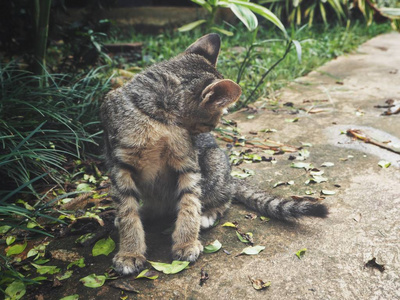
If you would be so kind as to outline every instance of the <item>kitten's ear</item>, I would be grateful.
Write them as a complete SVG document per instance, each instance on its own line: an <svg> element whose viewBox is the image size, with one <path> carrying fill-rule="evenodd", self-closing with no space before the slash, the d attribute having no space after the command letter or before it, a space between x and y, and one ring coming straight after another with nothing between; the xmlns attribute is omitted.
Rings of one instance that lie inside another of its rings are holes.
<svg viewBox="0 0 400 300"><path fill-rule="evenodd" d="M200 55L206 58L212 65L216 66L221 44L220 36L217 34L213 33L204 36L200 38L186 49L185 53L192 53Z"/></svg>
<svg viewBox="0 0 400 300"><path fill-rule="evenodd" d="M240 86L231 80L227 79L223 79L215 82L207 86L203 91L201 96L203 100L200 105L208 108L215 109L220 109L224 108L238 100L241 94L241 90Z"/></svg>

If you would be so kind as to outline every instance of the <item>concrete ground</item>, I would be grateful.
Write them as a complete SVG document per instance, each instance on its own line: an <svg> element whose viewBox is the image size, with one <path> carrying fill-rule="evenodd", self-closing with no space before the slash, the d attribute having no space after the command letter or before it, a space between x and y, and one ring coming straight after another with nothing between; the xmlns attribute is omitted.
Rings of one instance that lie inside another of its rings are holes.
<svg viewBox="0 0 400 300"><path fill-rule="evenodd" d="M308 158L304 161L325 172L322 176L328 178L326 182L305 185L305 181L311 177L304 169L291 168L290 154L274 155L277 163L265 162L238 165L237 169L247 168L255 171L255 175L249 178L255 185L281 196L306 196L306 191L319 198L322 190L334 191L335 195L326 195L323 201L329 208L330 214L327 219L306 219L293 224L244 218L251 211L235 203L217 227L202 233L201 240L205 245L217 239L222 243L222 249L217 253L201 255L198 261L183 272L173 275L162 275L156 280L133 280L126 277L140 294L123 293L107 284L101 288L93 290L81 286L65 286L60 290L60 295L80 294L81 299L126 299L186 299L400 299L400 154L350 138L341 132L354 128L392 147L400 147L400 114L387 116L381 115L386 109L374 106L384 105L387 99L400 100L400 36L397 32L379 36L362 45L356 53L337 58L305 77L299 79L276 95L280 105L275 111L261 108L271 103L271 99L266 99L255 104L258 110L250 112L238 112L226 117L237 121L241 134L251 139L269 139L295 146L310 143ZM148 260L171 262L170 252L171 242L169 235L159 233L165 228L150 228L148 235ZM241 232L252 232L255 245L265 246L265 250L255 256L238 255L246 245L239 241L233 229L220 226L227 221L238 221ZM111 256L93 258L92 268L100 275L111 263ZM253 288L249 277L272 283L268 289L258 291ZM209 279L200 287L201 268L208 273ZM365 265L374 258L385 270ZM295 181L292 185L273 187L276 182ZM390 168L382 168L378 164L382 159L391 163ZM301 260L294 254L302 248L307 249ZM258 132L267 128L275 128L277 132L265 133ZM271 156L260 149L252 150L267 157ZM325 162L335 163L330 167L320 167ZM296 117L300 119L296 122L287 122ZM90 248L78 251L90 252ZM71 244L76 237L71 237Z"/></svg>
<svg viewBox="0 0 400 300"><path fill-rule="evenodd" d="M391 145L400 147L400 114L387 116L380 115L387 109L373 107L384 104L387 99L400 100L400 36L397 32L379 36L362 45L356 53L340 57L306 76L298 79L276 96L281 103L293 102L293 108L304 108L299 115L291 115L289 110L275 112L259 109L252 119L248 119L249 112L239 112L227 117L238 122L238 127L243 135L252 136L248 133L274 127L277 132L258 134L261 139L265 137L287 144L297 146L303 142L313 144L308 148L310 155L306 161L325 171L324 175L329 181L312 185L304 185L309 176L305 170L290 168L289 154L274 156L278 163L265 162L239 165L255 171L255 175L249 179L273 193L288 197L295 195L304 196L306 191L313 191L316 198L323 189L337 192L323 200L330 209L329 218L323 220L309 219L293 224L285 224L275 221L248 220L244 216L250 211L235 204L218 226L201 235L204 245L218 239L231 256L222 251L212 254L205 254L188 270L176 275L164 275L148 287L138 285L139 299L160 298L169 299L400 299L400 155L376 146L355 140L341 133L349 129L359 129L369 136L381 141L391 141ZM266 246L264 251L254 256L235 256L246 246L236 238L234 230L220 226L227 221L237 221L243 232L252 231L255 244ZM271 282L271 288L257 292L250 283L249 277ZM384 267L384 271L364 266L373 258ZM201 267L208 272L209 278L203 286L199 285ZM271 188L276 182L294 180L294 185ZM300 261L294 254L303 247L308 249ZM380 160L391 161L390 168L381 168L378 164ZM333 162L333 167L319 167L324 162ZM150 251L151 259L157 259L158 251ZM285 121L297 116L300 120L294 123ZM265 103L261 101L254 106L262 107Z"/></svg>

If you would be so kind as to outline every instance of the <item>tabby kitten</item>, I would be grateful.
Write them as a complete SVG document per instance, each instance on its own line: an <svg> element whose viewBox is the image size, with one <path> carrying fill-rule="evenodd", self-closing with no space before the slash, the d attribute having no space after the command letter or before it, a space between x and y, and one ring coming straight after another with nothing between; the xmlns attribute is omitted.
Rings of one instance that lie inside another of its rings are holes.
<svg viewBox="0 0 400 300"><path fill-rule="evenodd" d="M167 214L175 214L176 218L172 250L174 259L194 262L204 248L198 240L200 228L209 228L220 217L229 206L232 197L265 215L284 220L290 220L303 216L325 217L328 209L322 204L306 201L284 200L269 196L264 192L255 192L230 176L230 166L225 153L219 148L210 132L216 127L224 109L237 100L241 94L241 88L231 80L225 78L215 69L220 48L220 37L216 34L208 34L195 42L183 53L172 59L152 66L136 76L124 86L108 93L101 107L101 117L104 128L106 160L109 167L112 186L111 193L117 205L117 221L120 238L119 251L113 259L115 269L122 274L135 273L144 267L146 250L145 235L140 215L144 214L156 217ZM140 208L139 200L145 204Z"/></svg>

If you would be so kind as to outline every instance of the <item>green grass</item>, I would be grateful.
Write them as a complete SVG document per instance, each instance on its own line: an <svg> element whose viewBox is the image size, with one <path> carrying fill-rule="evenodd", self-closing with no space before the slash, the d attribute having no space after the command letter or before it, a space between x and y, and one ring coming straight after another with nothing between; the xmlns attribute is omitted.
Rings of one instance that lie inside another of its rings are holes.
<svg viewBox="0 0 400 300"><path fill-rule="evenodd" d="M294 46L287 56L268 76L253 100L267 96L273 91L281 88L296 78L305 75L326 62L340 55L354 51L358 46L372 37L391 30L389 24L373 24L369 26L357 22L347 27L338 25L326 26L321 25L317 26L287 29L291 38L301 42L302 50L302 63L298 62L297 56ZM207 32L198 30L182 33L170 31L157 35L145 35L136 33L132 30L114 32L108 42L143 42L142 59L127 67L137 66L146 67L157 62L170 58L185 50L188 45ZM241 107L261 77L285 52L286 42L280 32L266 24L260 26L255 42L260 43L251 54L250 59L240 82L243 92L241 99L237 108ZM238 70L246 55L246 51L252 43L253 33L249 32L239 23L236 28L228 28L236 33L232 37L222 36L221 52L218 63L218 68L225 77L236 80L238 76Z"/></svg>
<svg viewBox="0 0 400 300"><path fill-rule="evenodd" d="M0 177L2 178L0 188L0 227L4 225L26 229L27 223L37 217L50 217L46 215L44 208L48 206L47 200L42 202L47 196L50 189L62 188L65 180L66 164L73 159L83 159L101 153L98 149L101 138L101 132L98 116L99 99L109 88L108 80L104 79L104 74L100 73L101 69L94 69L87 74L78 76L70 76L63 74L46 74L43 78L39 78L26 71L20 69L15 63L0 64ZM48 84L42 88L37 84L41 79ZM51 195L51 199L58 195Z"/></svg>

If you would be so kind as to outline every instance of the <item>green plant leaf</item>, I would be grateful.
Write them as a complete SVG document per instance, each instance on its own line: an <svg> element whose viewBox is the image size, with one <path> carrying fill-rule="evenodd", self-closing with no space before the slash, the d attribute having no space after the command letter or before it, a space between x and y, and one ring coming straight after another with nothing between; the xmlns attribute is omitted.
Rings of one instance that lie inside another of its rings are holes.
<svg viewBox="0 0 400 300"><path fill-rule="evenodd" d="M214 253L220 250L222 246L222 244L217 240L214 241L214 242L204 247L204 248L203 252L206 253Z"/></svg>
<svg viewBox="0 0 400 300"><path fill-rule="evenodd" d="M258 254L265 249L265 246L262 246L259 245L255 246L251 246L244 248L240 254L252 255L256 255Z"/></svg>
<svg viewBox="0 0 400 300"><path fill-rule="evenodd" d="M190 0L193 2L208 10L211 14L212 11L212 8L210 4L204 0Z"/></svg>
<svg viewBox="0 0 400 300"><path fill-rule="evenodd" d="M106 238L108 239L102 239L98 241L97 241L92 250L92 254L93 256L106 255L106 256L110 254L115 248L115 243L111 238L111 237Z"/></svg>
<svg viewBox="0 0 400 300"><path fill-rule="evenodd" d="M268 9L260 5L254 3L238 0L228 0L226 1L219 1L219 3L227 3L228 5L233 4L235 4L239 6L248 8L249 9L253 12L272 22L275 25L283 32L286 38L288 38L288 36L286 30L284 26L277 16L274 14Z"/></svg>
<svg viewBox="0 0 400 300"><path fill-rule="evenodd" d="M178 28L177 30L180 32L184 32L189 31L206 22L206 20L202 19L191 23L189 23Z"/></svg>
<svg viewBox="0 0 400 300"><path fill-rule="evenodd" d="M378 9L382 12L382 14L389 18L400 18L400 8L386 7L382 7Z"/></svg>
<svg viewBox="0 0 400 300"><path fill-rule="evenodd" d="M149 261L148 261L152 266L152 267L158 271L162 272L165 274L174 274L178 273L184 269L189 265L189 262L187 261L174 261L170 264L157 262Z"/></svg>
<svg viewBox="0 0 400 300"><path fill-rule="evenodd" d="M74 295L70 295L62 298L59 300L77 300L79 299L79 295L77 294L72 294Z"/></svg>
<svg viewBox="0 0 400 300"><path fill-rule="evenodd" d="M97 288L103 286L105 282L106 278L106 276L102 275L91 274L79 280L84 284L84 286L92 288Z"/></svg>
<svg viewBox="0 0 400 300"><path fill-rule="evenodd" d="M299 63L301 64L302 58L302 48L300 42L296 40L292 40L293 43L296 49L296 51Z"/></svg>
<svg viewBox="0 0 400 300"><path fill-rule="evenodd" d="M151 271L150 269L147 269L143 270L140 274L139 273L135 279L145 278L153 280L158 278L158 274L154 271Z"/></svg>
<svg viewBox="0 0 400 300"><path fill-rule="evenodd" d="M15 280L17 281L14 281L10 284L8 286L5 290L5 294L10 298L5 298L7 299L16 300L20 299L25 295L26 291L26 289L24 283L21 281Z"/></svg>
<svg viewBox="0 0 400 300"><path fill-rule="evenodd" d="M300 259L302 258L307 250L308 249L305 248L301 249L294 254Z"/></svg>
<svg viewBox="0 0 400 300"><path fill-rule="evenodd" d="M250 9L236 4L231 4L229 7L239 20L246 26L249 31L253 31L254 30L258 27L258 19Z"/></svg>
<svg viewBox="0 0 400 300"><path fill-rule="evenodd" d="M221 33L227 36L233 36L233 32L231 32L227 30L217 27L213 26L215 27L212 27L210 28Z"/></svg>
<svg viewBox="0 0 400 300"><path fill-rule="evenodd" d="M22 253L25 249L27 245L27 242L23 243L25 244L16 244L8 248L8 250L6 252L6 256L16 255Z"/></svg>

